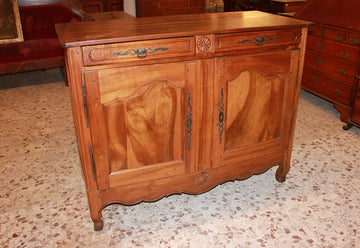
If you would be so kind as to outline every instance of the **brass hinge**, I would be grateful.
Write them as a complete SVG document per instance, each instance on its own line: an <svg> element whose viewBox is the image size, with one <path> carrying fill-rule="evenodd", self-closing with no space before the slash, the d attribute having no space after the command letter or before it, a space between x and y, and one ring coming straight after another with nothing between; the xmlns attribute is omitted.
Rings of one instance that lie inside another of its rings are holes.
<svg viewBox="0 0 360 248"><path fill-rule="evenodd" d="M89 147L90 161L92 169L93 178L96 182L96 176L95 165L93 156L93 152L91 144L89 144Z"/></svg>
<svg viewBox="0 0 360 248"><path fill-rule="evenodd" d="M82 82L82 92L83 100L83 104L85 115L86 123L87 127L89 127L88 112L87 106L86 95L85 86Z"/></svg>

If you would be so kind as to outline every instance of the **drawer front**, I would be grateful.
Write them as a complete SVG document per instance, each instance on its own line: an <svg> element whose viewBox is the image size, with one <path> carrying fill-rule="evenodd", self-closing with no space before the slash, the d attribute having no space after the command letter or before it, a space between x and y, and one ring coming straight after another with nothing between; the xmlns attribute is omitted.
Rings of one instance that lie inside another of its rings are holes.
<svg viewBox="0 0 360 248"><path fill-rule="evenodd" d="M315 25L309 29L309 34L311 34L315 36L323 38L328 39L339 42L343 42L344 43L346 39L346 32L341 30L333 29L321 26Z"/></svg>
<svg viewBox="0 0 360 248"><path fill-rule="evenodd" d="M351 102L351 95L352 87L349 86L335 80L330 79L317 72L310 70L305 67L303 72L303 76L302 85L309 89L318 93L321 95L326 97L334 101L341 103L345 105L350 106Z"/></svg>
<svg viewBox="0 0 360 248"><path fill-rule="evenodd" d="M215 51L220 52L238 50L242 50L254 48L259 48L263 47L280 45L295 44L300 43L301 34L301 30L295 29L297 30L275 30L260 32L247 32L239 34L223 34L215 36Z"/></svg>
<svg viewBox="0 0 360 248"><path fill-rule="evenodd" d="M358 33L349 33L349 35L347 37L346 43L356 46L360 46L360 34Z"/></svg>
<svg viewBox="0 0 360 248"><path fill-rule="evenodd" d="M328 57L322 56L318 54L307 52L305 58L305 66L307 66L320 71L323 73L342 81L350 86L354 85L353 84L355 73L355 66L345 63L338 61Z"/></svg>
<svg viewBox="0 0 360 248"><path fill-rule="evenodd" d="M195 54L194 37L187 37L183 38L169 39L156 40L133 42L128 42L112 44L89 46L83 47L83 59L85 65L90 65L105 64L119 62L127 62L131 61L155 59L184 56L190 56Z"/></svg>
<svg viewBox="0 0 360 248"><path fill-rule="evenodd" d="M357 63L359 56L359 48L341 43L324 39L316 36L310 35L307 40L307 49L308 49L335 57L339 59L342 59L348 61L352 63Z"/></svg>

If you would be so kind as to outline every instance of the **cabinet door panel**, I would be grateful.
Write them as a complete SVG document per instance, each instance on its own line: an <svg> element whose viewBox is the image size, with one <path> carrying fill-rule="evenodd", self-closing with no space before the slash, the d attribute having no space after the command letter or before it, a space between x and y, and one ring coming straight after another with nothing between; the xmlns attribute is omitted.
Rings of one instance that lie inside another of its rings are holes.
<svg viewBox="0 0 360 248"><path fill-rule="evenodd" d="M144 181L150 178L156 179L164 176L175 175L185 173L186 154L191 149L185 149L191 138L191 133L185 136L186 128L186 106L191 103L192 90L188 84L192 81L192 72L193 63L175 63L170 65L155 65L103 70L98 72L85 72L86 95L90 98L88 102L90 127L92 134L93 150L96 172L105 174L112 186L118 186L126 182L131 183ZM94 122L101 117L102 122ZM101 185L107 186L105 180Z"/></svg>
<svg viewBox="0 0 360 248"><path fill-rule="evenodd" d="M225 150L227 150L248 145L252 145L279 137L280 126L278 124L281 119L283 93L284 89L284 83L279 78L268 78L260 72L255 70L250 70L241 72L238 77L231 81L227 81L227 93L225 127Z"/></svg>
<svg viewBox="0 0 360 248"><path fill-rule="evenodd" d="M214 108L217 113L214 118L215 125L214 134L214 166L218 166L226 164L226 156L231 157L245 157L243 155L251 149L255 147L274 145L274 149L278 149L281 145L284 115L285 97L289 80L289 75L291 55L291 51L279 51L279 52L221 58L216 60L217 82L215 85L215 96L217 95Z"/></svg>

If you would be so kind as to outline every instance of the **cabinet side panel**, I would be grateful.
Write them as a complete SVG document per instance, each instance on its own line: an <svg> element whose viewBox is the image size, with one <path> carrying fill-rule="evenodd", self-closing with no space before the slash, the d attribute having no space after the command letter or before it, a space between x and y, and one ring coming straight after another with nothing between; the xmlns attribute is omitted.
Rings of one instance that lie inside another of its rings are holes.
<svg viewBox="0 0 360 248"><path fill-rule="evenodd" d="M97 184L96 180L94 178L91 166L91 158L89 153L90 135L86 122L86 117L84 105L84 100L82 88L82 77L80 68L82 64L82 55L81 48L76 47L66 49L66 66L68 77L70 96L72 106L74 122L79 147L82 169L85 181L91 217L94 223L102 223L102 218L100 213L101 205L101 200L98 193Z"/></svg>

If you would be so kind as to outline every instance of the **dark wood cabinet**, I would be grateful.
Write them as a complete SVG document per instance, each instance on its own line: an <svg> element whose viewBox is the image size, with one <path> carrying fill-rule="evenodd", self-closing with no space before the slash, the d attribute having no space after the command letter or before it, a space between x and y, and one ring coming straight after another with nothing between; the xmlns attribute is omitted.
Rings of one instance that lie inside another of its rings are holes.
<svg viewBox="0 0 360 248"><path fill-rule="evenodd" d="M307 0L224 0L224 11L229 11L258 10L273 13L282 13L286 12L288 13L295 12L301 8Z"/></svg>
<svg viewBox="0 0 360 248"><path fill-rule="evenodd" d="M342 1L344 0L308 0L304 7L294 15L297 18L314 22L314 26L309 29L302 84L302 88L319 96L333 103L335 108L341 113L340 119L349 125L345 126L344 129L350 128L353 124L359 126L360 121L359 116L359 94L360 32L360 23L359 18L360 6L356 0Z"/></svg>
<svg viewBox="0 0 360 248"><path fill-rule="evenodd" d="M171 194L187 193L196 194L208 191L219 184L237 179L241 180L266 171L277 165L276 180L283 182L290 168L290 161L302 70L304 50L307 32L307 22L260 12L244 12L220 13L125 19L78 23L71 25L62 24L57 26L60 41L66 48L66 57L70 93L84 176L86 183L91 215L97 231L103 228L101 210L112 202L130 205L145 201L154 201ZM114 29L121 22L123 29Z"/></svg>
<svg viewBox="0 0 360 248"><path fill-rule="evenodd" d="M123 11L123 0L80 0L81 5L83 10L88 13L94 13L110 11Z"/></svg>
<svg viewBox="0 0 360 248"><path fill-rule="evenodd" d="M136 0L136 17L160 16L173 15L190 14L205 13L206 7L206 0L170 0L172 1L164 0Z"/></svg>

